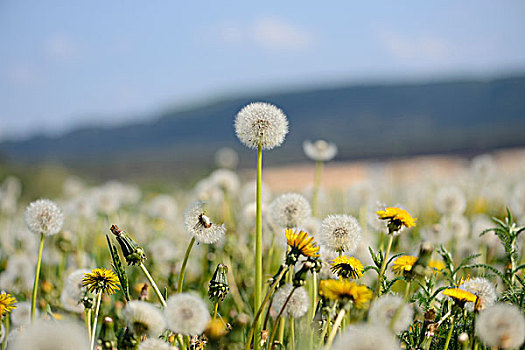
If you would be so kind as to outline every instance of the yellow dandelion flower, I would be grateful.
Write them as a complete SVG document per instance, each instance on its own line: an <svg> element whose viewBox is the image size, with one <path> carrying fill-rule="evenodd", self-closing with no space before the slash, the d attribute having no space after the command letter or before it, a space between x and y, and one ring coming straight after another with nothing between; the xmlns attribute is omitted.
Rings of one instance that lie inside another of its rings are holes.
<svg viewBox="0 0 525 350"><path fill-rule="evenodd" d="M7 313L8 313L17 307L18 306L14 305L17 301L13 296L4 292L0 294L0 316L2 316Z"/></svg>
<svg viewBox="0 0 525 350"><path fill-rule="evenodd" d="M336 258L331 262L331 266L330 270L339 277L356 279L362 277L364 268L361 262L357 259L353 257L347 256L341 256Z"/></svg>
<svg viewBox="0 0 525 350"><path fill-rule="evenodd" d="M445 267L445 266L444 262L437 260L431 260L429 263L429 267L435 270L436 271L442 271Z"/></svg>
<svg viewBox="0 0 525 350"><path fill-rule="evenodd" d="M463 304L467 302L471 302L475 303L476 302L478 297L475 295L465 290L464 290L457 288L449 288L445 290L441 293L452 298L456 301Z"/></svg>
<svg viewBox="0 0 525 350"><path fill-rule="evenodd" d="M288 245L290 246L293 252L303 255L307 257L318 257L319 255L318 253L320 248L316 244L313 237L309 236L307 232L303 231L293 231L287 228L285 233Z"/></svg>
<svg viewBox="0 0 525 350"><path fill-rule="evenodd" d="M83 279L82 284L85 287L91 292L97 294L101 292L106 292L109 296L119 290L118 283L118 278L112 270L108 270L104 268L95 268L90 272L85 274Z"/></svg>
<svg viewBox="0 0 525 350"><path fill-rule="evenodd" d="M405 272L409 272L412 268L416 262L418 258L414 256L404 255L395 259L393 263L392 269L396 274L401 275Z"/></svg>
<svg viewBox="0 0 525 350"><path fill-rule="evenodd" d="M366 285L358 285L357 283L345 280L342 281L338 280L322 280L320 283L319 294L324 297L331 300L340 300L351 301L356 308L361 309L365 308L370 301L373 295L372 291Z"/></svg>
<svg viewBox="0 0 525 350"><path fill-rule="evenodd" d="M392 232L399 231L403 225L408 228L416 226L415 225L416 218L412 218L410 214L405 210L400 208L394 207L388 207L383 210L376 211L376 213L381 220L389 220L389 228Z"/></svg>

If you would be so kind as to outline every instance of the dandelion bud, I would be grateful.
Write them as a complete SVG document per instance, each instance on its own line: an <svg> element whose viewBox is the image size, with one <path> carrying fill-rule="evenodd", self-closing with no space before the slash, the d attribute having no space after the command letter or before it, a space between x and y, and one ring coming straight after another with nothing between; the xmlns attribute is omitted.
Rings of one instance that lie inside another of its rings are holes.
<svg viewBox="0 0 525 350"><path fill-rule="evenodd" d="M208 294L210 301L214 302L214 303L223 301L229 291L229 288L227 278L228 267L223 264L218 264L215 271L213 276L209 284Z"/></svg>
<svg viewBox="0 0 525 350"><path fill-rule="evenodd" d="M88 296L84 296L81 300L81 302L84 306L85 309L91 309L93 306L93 298Z"/></svg>
<svg viewBox="0 0 525 350"><path fill-rule="evenodd" d="M130 265L138 265L142 263L146 258L143 248L138 245L126 232L122 230L116 225L112 225L110 229L115 236L117 240L121 247L122 252L129 266Z"/></svg>
<svg viewBox="0 0 525 350"><path fill-rule="evenodd" d="M98 342L100 349L105 350L117 350L117 340L114 329L114 320L110 317L105 317L103 320L102 326L99 337Z"/></svg>

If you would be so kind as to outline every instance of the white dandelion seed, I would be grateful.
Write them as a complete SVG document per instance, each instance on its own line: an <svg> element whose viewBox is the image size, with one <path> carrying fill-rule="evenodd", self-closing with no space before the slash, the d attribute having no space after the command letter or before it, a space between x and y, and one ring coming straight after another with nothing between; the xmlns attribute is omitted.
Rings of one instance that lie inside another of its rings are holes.
<svg viewBox="0 0 525 350"><path fill-rule="evenodd" d="M31 321L31 303L27 301L23 301L25 302L20 302L16 304L16 309L12 310L10 314L12 324L17 327L22 326L28 325ZM35 309L36 314L36 318L38 318L39 310Z"/></svg>
<svg viewBox="0 0 525 350"><path fill-rule="evenodd" d="M354 216L344 215L329 215L322 221L319 236L319 243L329 249L339 252L345 252L348 254L352 254L356 249L361 239L361 229L357 220Z"/></svg>
<svg viewBox="0 0 525 350"><path fill-rule="evenodd" d="M309 305L309 299L308 294L304 287L298 287L294 292L291 297L286 306L283 312L283 316L289 316L294 318L298 318L303 316L307 312ZM273 307L274 311L278 314L280 312L293 288L293 286L289 284L285 284L276 291L273 301Z"/></svg>
<svg viewBox="0 0 525 350"><path fill-rule="evenodd" d="M228 147L223 147L218 150L215 154L215 164L220 168L234 169L237 167L239 159L237 152L233 149Z"/></svg>
<svg viewBox="0 0 525 350"><path fill-rule="evenodd" d="M452 187L444 187L439 190L436 195L434 204L435 208L440 214L445 215L454 215L452 214L460 215L464 213L467 204L465 194L459 188L451 186Z"/></svg>
<svg viewBox="0 0 525 350"><path fill-rule="evenodd" d="M382 325L380 326L389 327L392 320L398 308L404 304L396 321L393 326L393 330L396 334L401 332L408 328L412 321L414 313L412 307L404 302L403 298L391 294L387 294L380 297L373 302L369 311L369 320L371 324Z"/></svg>
<svg viewBox="0 0 525 350"><path fill-rule="evenodd" d="M143 335L156 336L160 335L166 328L166 321L161 311L153 305L144 301L129 301L126 305L122 313L127 325L134 334L141 336Z"/></svg>
<svg viewBox="0 0 525 350"><path fill-rule="evenodd" d="M335 342L331 349L332 350L346 350L350 348L353 350L396 350L400 349L399 345L395 339L395 338L388 329L382 326L366 324L356 324L348 327L343 333Z"/></svg>
<svg viewBox="0 0 525 350"><path fill-rule="evenodd" d="M23 293L31 290L35 275L34 260L34 255L28 255L21 253L17 253L8 257L6 269L0 274L0 285L4 288L16 293Z"/></svg>
<svg viewBox="0 0 525 350"><path fill-rule="evenodd" d="M202 333L205 329L210 318L209 312L205 303L200 297L187 293L180 293L170 297L167 301L167 305L164 311L168 326L168 328L174 332L186 335L197 335Z"/></svg>
<svg viewBox="0 0 525 350"><path fill-rule="evenodd" d="M76 323L61 321L57 321L49 322L40 320L33 323L18 333L9 348L13 350L26 350L30 349L49 350L89 350L89 341L84 328Z"/></svg>
<svg viewBox="0 0 525 350"><path fill-rule="evenodd" d="M65 282L64 287L61 294L61 301L63 308L71 312L80 313L84 312L84 305L80 301L84 296L88 288L82 286L82 282L85 274L91 271L87 269L79 269L72 272L67 278Z"/></svg>
<svg viewBox="0 0 525 350"><path fill-rule="evenodd" d="M184 215L184 224L186 229L198 242L210 244L218 242L224 235L226 230L225 225L218 225L212 222L209 217L205 215L204 206L205 202L201 201L196 201L187 208Z"/></svg>
<svg viewBox="0 0 525 350"><path fill-rule="evenodd" d="M286 117L282 110L271 104L262 102L256 102L247 105L240 110L235 119L235 128L236 134L240 141L246 146L250 148L257 149L259 145L266 150L272 149L282 144L288 131L288 122Z"/></svg>
<svg viewBox="0 0 525 350"><path fill-rule="evenodd" d="M218 169L211 173L209 177L212 183L213 183L225 192L231 195L237 194L240 189L240 181L238 175L234 171L227 169Z"/></svg>
<svg viewBox="0 0 525 350"><path fill-rule="evenodd" d="M150 338L149 338L139 344L138 350L173 350L176 348L169 345L171 344L165 342L160 339Z"/></svg>
<svg viewBox="0 0 525 350"><path fill-rule="evenodd" d="M31 232L38 235L43 234L47 236L53 235L59 232L63 226L64 218L62 211L53 201L46 199L40 199L30 203L26 209L25 214L25 221L27 226Z"/></svg>
<svg viewBox="0 0 525 350"><path fill-rule="evenodd" d="M337 146L334 144L321 139L313 142L309 140L303 141L303 150L307 157L315 161L328 161L332 159L336 156L337 152Z"/></svg>
<svg viewBox="0 0 525 350"><path fill-rule="evenodd" d="M270 209L272 217L275 223L282 227L291 228L300 226L307 218L311 216L311 207L307 200L301 195L294 193L288 193L278 196L272 203Z"/></svg>
<svg viewBox="0 0 525 350"><path fill-rule="evenodd" d="M516 306L509 304L498 303L482 311L477 318L475 325L476 330L476 334L486 346L504 349L518 348L522 345L525 339L525 318L521 310Z"/></svg>
<svg viewBox="0 0 525 350"><path fill-rule="evenodd" d="M480 277L476 277L462 284L459 288L467 291L479 297L481 301L481 305L485 308L492 306L497 301L497 295L495 286L488 280L484 278ZM470 302L465 303L465 308L469 311L474 311L474 303Z"/></svg>

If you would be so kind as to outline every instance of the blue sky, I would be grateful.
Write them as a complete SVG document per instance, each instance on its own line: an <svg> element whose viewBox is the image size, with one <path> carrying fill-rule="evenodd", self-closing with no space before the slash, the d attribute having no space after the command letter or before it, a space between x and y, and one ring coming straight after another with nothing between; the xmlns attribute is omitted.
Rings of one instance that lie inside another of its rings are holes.
<svg viewBox="0 0 525 350"><path fill-rule="evenodd" d="M152 1L47 1L0 0L0 139L9 139L29 136L38 133L57 134L81 125L113 124L145 119L171 106L185 106L232 94L311 87L352 82L439 79L457 76L491 77L514 72L525 72L525 1L333 1L324 3L303 1L228 1L214 2Z"/></svg>

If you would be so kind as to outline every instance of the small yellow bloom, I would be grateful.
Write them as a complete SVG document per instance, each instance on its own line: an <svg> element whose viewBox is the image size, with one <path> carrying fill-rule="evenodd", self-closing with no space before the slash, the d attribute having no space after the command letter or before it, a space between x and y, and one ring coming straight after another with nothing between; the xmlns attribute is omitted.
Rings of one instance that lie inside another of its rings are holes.
<svg viewBox="0 0 525 350"><path fill-rule="evenodd" d="M322 280L320 283L319 294L324 297L331 300L344 300L351 301L356 308L361 309L366 307L370 301L373 295L372 291L366 285L358 285L357 283L344 280L343 281L337 280Z"/></svg>
<svg viewBox="0 0 525 350"><path fill-rule="evenodd" d="M477 296L467 291L457 288L449 288L445 290L441 293L452 298L456 301L462 303L468 302L472 302L475 303L477 299Z"/></svg>
<svg viewBox="0 0 525 350"><path fill-rule="evenodd" d="M341 256L334 259L331 263L331 271L338 276L344 278L351 278L356 279L360 278L363 274L364 269L362 263L357 259L353 257L347 256Z"/></svg>
<svg viewBox="0 0 525 350"><path fill-rule="evenodd" d="M393 224L392 225L397 228L393 231L399 231L403 225L408 228L416 226L415 225L416 218L412 218L410 214L405 210L400 208L394 207L387 207L386 209L377 211L376 213L381 220L389 220L389 224Z"/></svg>
<svg viewBox="0 0 525 350"><path fill-rule="evenodd" d="M288 245L290 246L292 250L299 254L303 255L307 257L318 257L319 255L318 253L320 248L315 243L313 237L309 236L307 232L301 231L297 232L287 228L285 233Z"/></svg>
<svg viewBox="0 0 525 350"><path fill-rule="evenodd" d="M0 294L0 316L4 315L4 314L8 313L17 307L18 306L14 305L17 301L13 296L4 292Z"/></svg>
<svg viewBox="0 0 525 350"><path fill-rule="evenodd" d="M416 262L418 258L414 256L404 255L395 259L393 263L392 269L396 274L401 275L405 272L410 272L413 266Z"/></svg>
<svg viewBox="0 0 525 350"><path fill-rule="evenodd" d="M95 268L90 272L85 274L82 283L83 286L88 288L90 292L97 294L101 292L106 292L109 296L119 290L118 283L118 278L112 270L108 270L104 268Z"/></svg>
<svg viewBox="0 0 525 350"><path fill-rule="evenodd" d="M444 262L437 260L431 260L429 263L429 267L433 269L438 271L442 271L445 267L445 266Z"/></svg>

